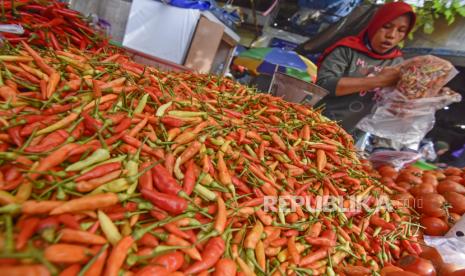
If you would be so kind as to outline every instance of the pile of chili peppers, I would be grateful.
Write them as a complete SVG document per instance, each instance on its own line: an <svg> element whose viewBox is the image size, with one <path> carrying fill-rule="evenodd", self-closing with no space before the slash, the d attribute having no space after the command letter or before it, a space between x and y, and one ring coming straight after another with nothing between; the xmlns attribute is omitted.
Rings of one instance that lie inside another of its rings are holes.
<svg viewBox="0 0 465 276"><path fill-rule="evenodd" d="M171 73L134 63L124 55L106 51L84 51L74 48L58 51L40 50L22 42L15 46L3 46L0 59L0 269L4 275L118 275L123 270L128 275L250 275L351 275L359 272L376 275L383 266L388 266L405 254L417 254L421 251L417 238L418 228L408 207L392 199L393 209L346 211L338 209L329 212L308 210L291 200L296 212L289 212L280 208L266 212L264 206L266 197L306 196L314 208L317 196L341 196L344 206L350 204L350 197L374 207L383 196L395 193L367 174L372 169L357 159L351 137L334 122L325 118L317 111L264 94L259 94L226 78L192 73Z"/></svg>
<svg viewBox="0 0 465 276"><path fill-rule="evenodd" d="M22 34L2 33L4 39L13 44L15 44L21 41L26 41L31 44L42 47L49 47L58 50L72 46L81 49L96 49L108 45L108 38L89 26L82 14L76 11L69 9L66 4L53 0L40 1L29 0L1 1L0 6L0 22L4 24L20 24L26 31Z"/></svg>

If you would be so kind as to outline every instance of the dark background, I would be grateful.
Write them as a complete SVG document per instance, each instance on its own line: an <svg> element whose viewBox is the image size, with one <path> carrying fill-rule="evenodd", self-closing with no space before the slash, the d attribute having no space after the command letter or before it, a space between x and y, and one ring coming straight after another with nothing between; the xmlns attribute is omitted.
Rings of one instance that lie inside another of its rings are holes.
<svg viewBox="0 0 465 276"><path fill-rule="evenodd" d="M426 136L435 140L441 140L449 143L451 150L449 154L453 151L461 148L465 143L465 130L459 126L463 125L465 128L465 67L457 67L460 73L446 85L462 95L462 102L450 105L448 110L441 110L436 113L436 123L434 129Z"/></svg>

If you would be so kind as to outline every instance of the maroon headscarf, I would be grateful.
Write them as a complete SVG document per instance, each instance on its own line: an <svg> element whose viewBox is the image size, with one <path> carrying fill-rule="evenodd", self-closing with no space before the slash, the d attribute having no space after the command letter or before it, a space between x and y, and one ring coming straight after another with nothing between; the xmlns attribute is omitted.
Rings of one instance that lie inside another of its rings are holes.
<svg viewBox="0 0 465 276"><path fill-rule="evenodd" d="M379 8L371 20L367 28L362 31L361 33L356 36L349 36L338 41L323 52L318 61L318 66L321 64L325 57L331 53L336 48L340 46L345 46L366 54L371 57L377 59L392 59L403 55L401 50L397 47L385 54L377 54L366 46L365 37L368 37L369 41L382 26L404 14L409 14L411 17L411 21L408 29L407 34L411 31L415 24L416 16L411 6L403 2L392 2L384 5Z"/></svg>

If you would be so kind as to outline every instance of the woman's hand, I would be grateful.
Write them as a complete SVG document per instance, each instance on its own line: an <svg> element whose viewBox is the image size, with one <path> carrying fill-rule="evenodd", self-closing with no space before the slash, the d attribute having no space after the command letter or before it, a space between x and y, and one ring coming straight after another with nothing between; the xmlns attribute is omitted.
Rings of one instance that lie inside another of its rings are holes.
<svg viewBox="0 0 465 276"><path fill-rule="evenodd" d="M399 68L393 67L385 67L380 73L374 76L362 77L344 77L340 79L336 87L336 96L343 96L361 92L362 91L369 91L376 88L379 88L395 86L400 78L400 72Z"/></svg>
<svg viewBox="0 0 465 276"><path fill-rule="evenodd" d="M400 78L400 72L399 68L395 67L386 67L382 69L382 71L374 78L377 78L379 82L379 87L391 87L396 85Z"/></svg>

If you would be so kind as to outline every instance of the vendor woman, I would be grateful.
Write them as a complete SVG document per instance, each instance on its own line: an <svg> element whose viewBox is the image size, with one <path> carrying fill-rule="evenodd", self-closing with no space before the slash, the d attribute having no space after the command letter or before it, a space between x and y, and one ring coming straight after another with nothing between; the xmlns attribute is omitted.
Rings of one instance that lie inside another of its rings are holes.
<svg viewBox="0 0 465 276"><path fill-rule="evenodd" d="M399 78L399 70L392 67L402 61L402 53L398 46L408 35L414 26L416 17L410 5L402 2L392 2L380 7L370 22L367 28L357 36L349 36L337 42L326 50L320 59L317 80L317 84L327 89L331 93L321 101L325 106L324 115L340 122L347 131L357 136L356 125L360 120L371 112L375 102L375 91L380 88L395 85Z"/></svg>

